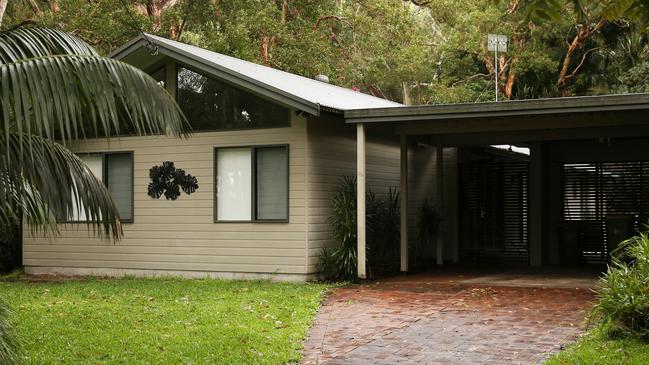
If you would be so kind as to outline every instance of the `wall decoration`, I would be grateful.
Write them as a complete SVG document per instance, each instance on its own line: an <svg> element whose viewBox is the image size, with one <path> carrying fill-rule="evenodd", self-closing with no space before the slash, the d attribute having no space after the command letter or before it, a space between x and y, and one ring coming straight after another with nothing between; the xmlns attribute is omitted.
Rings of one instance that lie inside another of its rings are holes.
<svg viewBox="0 0 649 365"><path fill-rule="evenodd" d="M148 186L148 195L153 198L157 199L164 195L167 200L175 200L181 195L180 190L184 191L188 196L198 189L198 183L197 178L189 174L186 174L184 170L175 168L174 163L170 161L165 161L162 165L154 166L149 170L149 174L151 181Z"/></svg>

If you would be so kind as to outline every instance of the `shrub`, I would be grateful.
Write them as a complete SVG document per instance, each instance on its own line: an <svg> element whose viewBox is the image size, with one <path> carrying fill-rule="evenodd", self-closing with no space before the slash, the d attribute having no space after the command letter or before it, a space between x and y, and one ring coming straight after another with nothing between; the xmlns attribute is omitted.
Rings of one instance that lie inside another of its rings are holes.
<svg viewBox="0 0 649 365"><path fill-rule="evenodd" d="M323 249L318 260L318 270L326 280L341 281L355 281L357 277L357 221L356 178L345 176L342 181L333 199L333 207L329 222L333 233L333 237L337 244L333 249ZM400 232L399 195L396 189L390 188L387 195L383 198L379 198L369 190L366 196L367 256L371 263L367 267L377 266L387 260L398 258L398 247Z"/></svg>
<svg viewBox="0 0 649 365"><path fill-rule="evenodd" d="M399 194L396 189L390 187L387 194L382 199L376 198L372 192L372 199L367 200L372 204L368 204L368 245L370 245L373 252L373 257L381 259L398 257L400 234L400 205Z"/></svg>
<svg viewBox="0 0 649 365"><path fill-rule="evenodd" d="M9 319L11 312L8 304L0 299L0 364L7 365L18 364L18 342L16 338L14 329Z"/></svg>
<svg viewBox="0 0 649 365"><path fill-rule="evenodd" d="M645 339L649 339L649 233L642 233L623 242L613 253L612 262L601 280L600 286L597 290L599 302L594 307L594 313L602 316L606 323L610 323L611 330L626 332L639 336Z"/></svg>
<svg viewBox="0 0 649 365"><path fill-rule="evenodd" d="M322 249L318 258L317 265L318 272L320 273L320 278L324 280L335 281L337 276L339 276L339 272L338 268L334 254L334 250L326 247Z"/></svg>
<svg viewBox="0 0 649 365"><path fill-rule="evenodd" d="M352 177L344 177L333 200L333 206L332 213L329 220L332 230L333 238L338 244L331 252L332 259L326 258L322 260L333 260L336 269L328 271L332 276L327 279L333 280L355 281L357 277L357 226L356 179Z"/></svg>

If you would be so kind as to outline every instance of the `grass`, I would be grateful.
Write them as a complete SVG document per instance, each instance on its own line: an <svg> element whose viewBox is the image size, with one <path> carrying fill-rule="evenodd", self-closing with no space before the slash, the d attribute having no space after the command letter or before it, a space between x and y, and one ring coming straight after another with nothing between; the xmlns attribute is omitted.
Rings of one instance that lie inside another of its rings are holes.
<svg viewBox="0 0 649 365"><path fill-rule="evenodd" d="M321 284L272 283L268 281L239 281L189 280L169 278L149 279L108 279L91 278L82 280L54 282L0 281L0 294L8 301L15 311L14 321L20 331L19 336L23 342L22 363L29 364L279 364L298 362L300 355L301 343L315 314L326 286Z"/></svg>
<svg viewBox="0 0 649 365"><path fill-rule="evenodd" d="M614 337L608 336L608 328L604 326L600 326L593 329L576 343L560 353L549 359L546 365L562 365L566 364L575 365L579 364L600 365L618 364L631 365L640 365L649 364L649 345L632 337L621 335Z"/></svg>

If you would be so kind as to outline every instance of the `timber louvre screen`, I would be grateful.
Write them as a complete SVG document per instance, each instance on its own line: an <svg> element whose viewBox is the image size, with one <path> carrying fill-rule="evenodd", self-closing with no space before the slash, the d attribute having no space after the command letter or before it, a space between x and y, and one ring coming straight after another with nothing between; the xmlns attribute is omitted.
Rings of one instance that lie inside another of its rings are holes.
<svg viewBox="0 0 649 365"><path fill-rule="evenodd" d="M509 162L471 162L460 166L460 202L463 209L460 213L461 228L460 232L461 254L463 260L482 262L495 262L526 264L529 262L528 233L528 196L529 164L525 162L507 161Z"/></svg>
<svg viewBox="0 0 649 365"><path fill-rule="evenodd" d="M609 254L621 240L628 238L646 223L649 209L649 161L633 162L574 163L563 165L563 210L564 232L571 231L564 235L564 239L577 239L577 253L582 261L595 263L608 261Z"/></svg>

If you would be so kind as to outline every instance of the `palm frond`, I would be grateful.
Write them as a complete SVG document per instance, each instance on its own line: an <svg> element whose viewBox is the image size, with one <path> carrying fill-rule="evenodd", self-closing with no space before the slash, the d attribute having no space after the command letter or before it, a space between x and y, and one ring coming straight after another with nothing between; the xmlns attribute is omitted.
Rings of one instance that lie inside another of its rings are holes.
<svg viewBox="0 0 649 365"><path fill-rule="evenodd" d="M0 364L12 365L13 364L18 364L19 360L18 352L19 348L19 342L16 336L15 329L9 318L12 313L9 306L0 297Z"/></svg>
<svg viewBox="0 0 649 365"><path fill-rule="evenodd" d="M89 45L80 39L70 34L54 29L35 26L26 26L13 29L0 32L0 64L12 63L20 60L34 58L56 55L76 55L99 56L95 50Z"/></svg>
<svg viewBox="0 0 649 365"><path fill-rule="evenodd" d="M46 231L52 227L56 217L66 219L82 212L86 215L88 227L94 228L99 226L98 235L117 239L121 238L122 232L118 211L107 188L92 172L80 158L57 142L38 136L26 134L10 133L8 139L0 136L0 146L7 152L6 159L15 162L7 169L7 162L0 162L0 174L4 181L0 190L0 224L16 224L16 217L6 208L17 205L21 208L27 222L32 227L42 227ZM20 147L25 141L31 148ZM20 161L17 167L15 161Z"/></svg>
<svg viewBox="0 0 649 365"><path fill-rule="evenodd" d="M173 99L155 80L135 67L115 60L93 56L61 55L22 60L0 66L0 107L3 113L4 135L14 130L20 133L33 134L51 139L61 139L65 145L66 140L131 133L140 135L170 133L183 136L189 128L186 119Z"/></svg>

